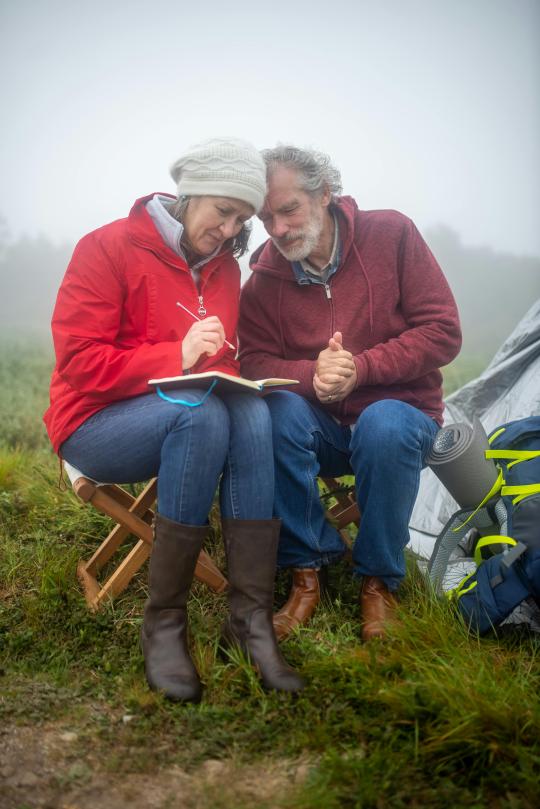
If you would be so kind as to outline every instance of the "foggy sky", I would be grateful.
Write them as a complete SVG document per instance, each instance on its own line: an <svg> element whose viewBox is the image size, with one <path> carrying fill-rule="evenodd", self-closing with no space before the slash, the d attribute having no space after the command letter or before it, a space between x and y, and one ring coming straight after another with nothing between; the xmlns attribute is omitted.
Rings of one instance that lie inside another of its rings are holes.
<svg viewBox="0 0 540 809"><path fill-rule="evenodd" d="M465 243L540 256L540 3L536 0L386 0L237 2L140 0L83 3L78 0L2 0L0 26L2 137L0 164L3 192L0 211L13 237L43 233L54 240L73 243L85 233L128 212L135 198L156 190L175 192L167 168L189 144L214 135L240 135L262 148L286 141L327 151L342 172L345 193L353 195L361 208L397 208L412 217L421 229L442 222L458 231ZM252 248L265 236L258 223Z"/></svg>

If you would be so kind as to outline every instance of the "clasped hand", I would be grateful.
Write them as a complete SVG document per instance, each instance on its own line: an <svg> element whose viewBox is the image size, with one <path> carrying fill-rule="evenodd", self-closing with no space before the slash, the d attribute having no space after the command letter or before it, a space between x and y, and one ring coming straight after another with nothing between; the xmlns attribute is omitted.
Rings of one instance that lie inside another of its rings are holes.
<svg viewBox="0 0 540 809"><path fill-rule="evenodd" d="M182 342L182 369L190 369L197 361L202 354L213 356L221 349L225 341L225 334L223 326L220 320L217 316L210 316L202 320L194 322L187 333Z"/></svg>
<svg viewBox="0 0 540 809"><path fill-rule="evenodd" d="M325 403L344 400L356 386L357 379L356 368L352 354L344 349L342 343L342 336L341 332L335 332L329 341L328 348L321 351L317 359L316 370L313 380L314 389L317 397L321 402Z"/></svg>

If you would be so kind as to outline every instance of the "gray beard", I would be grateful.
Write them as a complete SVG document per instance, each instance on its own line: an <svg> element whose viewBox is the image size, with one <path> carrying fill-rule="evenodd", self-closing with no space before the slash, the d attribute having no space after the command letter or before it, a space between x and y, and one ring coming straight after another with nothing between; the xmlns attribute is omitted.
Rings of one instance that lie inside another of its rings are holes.
<svg viewBox="0 0 540 809"><path fill-rule="evenodd" d="M292 245L288 250L286 242L278 243L276 239L271 239L279 251L288 261L300 261L306 259L316 248L320 238L322 230L322 222L317 222L316 220L312 220L301 233L295 232L288 235L291 240L301 235L302 241L297 245Z"/></svg>

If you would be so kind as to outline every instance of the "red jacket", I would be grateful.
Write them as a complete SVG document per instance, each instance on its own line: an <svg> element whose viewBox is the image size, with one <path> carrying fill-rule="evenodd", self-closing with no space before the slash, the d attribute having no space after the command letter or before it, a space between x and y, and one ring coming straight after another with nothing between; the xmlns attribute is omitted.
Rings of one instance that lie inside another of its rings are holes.
<svg viewBox="0 0 540 809"><path fill-rule="evenodd" d="M341 256L339 268L329 281L330 298L321 284L298 284L289 261L284 258L269 239L250 259L253 273L242 289L239 322L240 359L243 376L254 379L276 376L300 379L300 385L293 390L319 404L312 385L317 357L335 331L342 331L344 348L353 353L357 372L357 387L344 401L323 406L343 423L352 423L368 405L378 400L391 398L408 402L442 423L443 410L440 367L450 362L457 354L461 345L461 334L456 304L441 269L411 220L396 211L359 211L352 197L340 197L334 209L339 217Z"/></svg>
<svg viewBox="0 0 540 809"><path fill-rule="evenodd" d="M195 320L175 304L180 301L196 314L199 307L198 291L185 261L165 245L145 207L152 194L136 201L128 217L109 224L85 236L77 245L61 285L53 314L52 327L56 358L50 389L50 406L43 417L55 451L83 421L110 403L149 392L147 379L182 374L181 342ZM223 323L227 339L234 344L238 313L240 274L238 263L229 252L212 258L202 269L200 290L208 316L217 314ZM219 370L238 375L238 364L233 351L225 345L215 357L202 356L192 371Z"/></svg>

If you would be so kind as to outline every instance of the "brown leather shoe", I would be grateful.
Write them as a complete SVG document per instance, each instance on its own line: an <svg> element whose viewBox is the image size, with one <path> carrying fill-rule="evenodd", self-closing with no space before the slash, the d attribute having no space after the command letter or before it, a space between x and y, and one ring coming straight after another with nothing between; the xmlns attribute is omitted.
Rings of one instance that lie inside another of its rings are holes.
<svg viewBox="0 0 540 809"><path fill-rule="evenodd" d="M362 640L368 641L376 637L382 638L386 636L386 625L395 620L397 601L396 596L388 590L386 586L380 578L372 576L364 576L361 587L360 598L362 629Z"/></svg>
<svg viewBox="0 0 540 809"><path fill-rule="evenodd" d="M293 576L292 586L287 602L273 617L274 630L278 641L287 637L295 627L308 622L320 601L321 595L321 580L326 572L325 567L321 570L309 568L293 568L292 572Z"/></svg>

